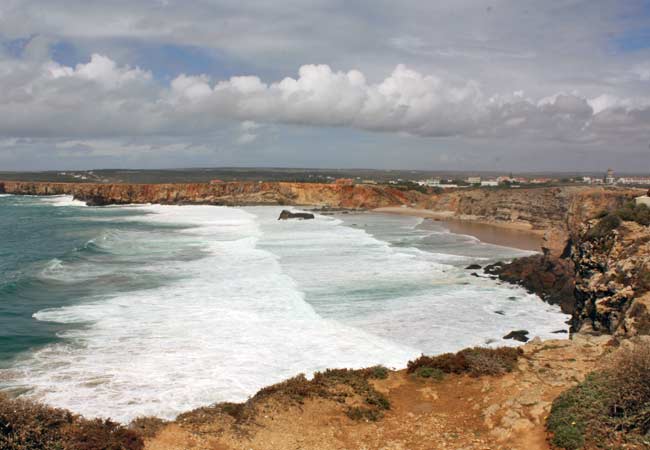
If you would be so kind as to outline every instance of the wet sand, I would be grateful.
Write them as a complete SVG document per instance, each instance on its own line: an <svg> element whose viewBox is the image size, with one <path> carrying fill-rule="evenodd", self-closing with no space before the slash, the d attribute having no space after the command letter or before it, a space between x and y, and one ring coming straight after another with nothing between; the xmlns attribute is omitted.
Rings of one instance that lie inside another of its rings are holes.
<svg viewBox="0 0 650 450"><path fill-rule="evenodd" d="M473 236L483 242L517 249L533 251L540 251L542 242L542 232L535 230L531 230L524 224L509 223L493 224L467 219L456 219L452 211L433 211L424 209L393 207L376 209L373 211L384 213L406 215L427 218L438 221L445 228L453 233Z"/></svg>

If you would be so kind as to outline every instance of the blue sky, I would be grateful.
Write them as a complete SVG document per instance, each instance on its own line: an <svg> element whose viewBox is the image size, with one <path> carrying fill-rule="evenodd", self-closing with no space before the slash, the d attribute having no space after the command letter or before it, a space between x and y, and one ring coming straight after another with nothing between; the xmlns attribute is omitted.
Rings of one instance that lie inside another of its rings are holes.
<svg viewBox="0 0 650 450"><path fill-rule="evenodd" d="M466 0L424 2L291 0L236 2L225 0L153 0L100 2L96 0L5 0L0 6L0 104L0 158L0 170L98 168L102 167L283 166L515 170L598 170L611 165L620 170L650 172L650 1L558 0L543 3L531 0L482 2Z"/></svg>

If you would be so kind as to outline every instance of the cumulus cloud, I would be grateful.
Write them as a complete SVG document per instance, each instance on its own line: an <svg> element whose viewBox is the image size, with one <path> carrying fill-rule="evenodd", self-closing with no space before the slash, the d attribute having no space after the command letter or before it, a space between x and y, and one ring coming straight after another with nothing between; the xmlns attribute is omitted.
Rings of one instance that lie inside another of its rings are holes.
<svg viewBox="0 0 650 450"><path fill-rule="evenodd" d="M88 137L146 135L190 135L212 131L220 120L242 120L237 143L246 145L256 140L259 123L273 123L352 128L370 131L404 133L427 137L504 137L518 135L547 139L576 140L603 139L618 126L624 125L626 130L646 131L650 102L639 99L631 100L606 94L589 99L575 93L554 93L537 100L527 97L522 91L488 95L476 80L431 74L424 74L400 64L382 80L373 84L358 70L334 71L327 65L302 65L296 78L288 77L268 84L256 76L235 76L225 80L213 80L207 75L181 75L163 85L144 69L117 64L105 55L93 54L88 62L71 67L52 62L15 59L0 59L0 84L7 88L0 91L0 113L5 119L0 124L0 135L7 137Z"/></svg>

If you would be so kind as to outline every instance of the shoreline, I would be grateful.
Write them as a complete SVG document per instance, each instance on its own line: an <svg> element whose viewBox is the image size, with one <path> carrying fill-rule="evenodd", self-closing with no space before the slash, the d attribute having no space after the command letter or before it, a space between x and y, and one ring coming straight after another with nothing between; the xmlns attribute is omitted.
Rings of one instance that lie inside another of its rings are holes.
<svg viewBox="0 0 650 450"><path fill-rule="evenodd" d="M539 230L534 230L522 223L494 223L478 220L474 218L456 216L452 211L435 211L406 207L384 207L371 210L373 212L402 215L429 219L438 222L445 228L453 233L472 236L485 243L528 251L541 252L543 232Z"/></svg>

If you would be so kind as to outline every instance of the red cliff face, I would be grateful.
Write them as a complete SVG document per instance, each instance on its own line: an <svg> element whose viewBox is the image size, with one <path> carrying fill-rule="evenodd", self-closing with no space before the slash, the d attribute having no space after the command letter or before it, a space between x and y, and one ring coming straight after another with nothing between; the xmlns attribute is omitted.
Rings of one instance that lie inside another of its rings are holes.
<svg viewBox="0 0 650 450"><path fill-rule="evenodd" d="M18 182L4 182L4 190L8 193L27 195L73 195L75 199L85 201L91 205L125 204L136 203L181 204L246 205L304 205L340 208L373 208L414 203L421 200L425 196L417 192L405 192L390 187L366 185L342 185L307 183L269 182L245 182L178 184L109 184Z"/></svg>

